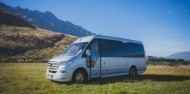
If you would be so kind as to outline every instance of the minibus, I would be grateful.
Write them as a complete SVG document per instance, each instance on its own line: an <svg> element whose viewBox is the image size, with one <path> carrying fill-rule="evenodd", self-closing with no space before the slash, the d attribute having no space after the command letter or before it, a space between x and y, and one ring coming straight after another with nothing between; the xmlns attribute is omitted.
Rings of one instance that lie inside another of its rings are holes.
<svg viewBox="0 0 190 94"><path fill-rule="evenodd" d="M147 67L144 48L142 42L133 40L114 37L101 35L92 35L90 36L79 38L76 40L71 44L67 48L63 53L49 60L47 66L46 78L53 81L64 82L69 82L82 83L93 78L102 78L118 76L127 75L134 77L139 74L145 72Z"/></svg>

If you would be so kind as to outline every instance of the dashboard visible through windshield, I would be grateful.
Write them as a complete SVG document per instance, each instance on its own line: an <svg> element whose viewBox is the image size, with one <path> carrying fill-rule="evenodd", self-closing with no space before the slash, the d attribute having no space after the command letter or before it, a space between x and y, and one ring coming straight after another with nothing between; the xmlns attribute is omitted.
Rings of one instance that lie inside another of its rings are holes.
<svg viewBox="0 0 190 94"><path fill-rule="evenodd" d="M81 53L86 46L88 42L84 42L80 43L74 43L69 46L64 52L63 54L70 55L75 55Z"/></svg>

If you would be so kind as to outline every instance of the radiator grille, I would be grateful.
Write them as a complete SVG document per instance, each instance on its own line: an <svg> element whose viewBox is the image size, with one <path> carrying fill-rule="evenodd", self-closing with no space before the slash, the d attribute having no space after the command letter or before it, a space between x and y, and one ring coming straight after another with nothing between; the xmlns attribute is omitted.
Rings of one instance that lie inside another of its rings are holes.
<svg viewBox="0 0 190 94"><path fill-rule="evenodd" d="M60 63L58 62L54 62L50 61L52 62L48 62L48 69L53 70L55 70L59 67Z"/></svg>

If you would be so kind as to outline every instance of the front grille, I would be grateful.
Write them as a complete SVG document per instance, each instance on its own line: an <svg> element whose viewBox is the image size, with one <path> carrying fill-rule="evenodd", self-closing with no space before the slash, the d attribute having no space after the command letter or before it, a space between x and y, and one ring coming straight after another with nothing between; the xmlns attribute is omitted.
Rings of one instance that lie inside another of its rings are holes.
<svg viewBox="0 0 190 94"><path fill-rule="evenodd" d="M49 73L56 73L58 71L53 71L49 70Z"/></svg>
<svg viewBox="0 0 190 94"><path fill-rule="evenodd" d="M50 61L52 62L48 62L48 69L55 70L59 67L60 63L58 62L54 62Z"/></svg>

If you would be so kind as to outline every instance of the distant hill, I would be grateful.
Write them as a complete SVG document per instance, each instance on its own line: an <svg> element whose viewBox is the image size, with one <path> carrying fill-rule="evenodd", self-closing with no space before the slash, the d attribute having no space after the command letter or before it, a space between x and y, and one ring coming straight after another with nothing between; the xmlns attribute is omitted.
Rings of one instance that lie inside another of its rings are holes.
<svg viewBox="0 0 190 94"><path fill-rule="evenodd" d="M187 52L183 52L175 53L167 57L168 58L170 58L173 59L171 58L176 59L183 59L187 61L190 61L190 51L185 51Z"/></svg>
<svg viewBox="0 0 190 94"><path fill-rule="evenodd" d="M0 10L0 57L0 62L37 62L46 61L54 56L59 54L63 52L66 47L77 38L73 36L65 34L54 32L48 30L42 29L35 27L26 21L25 21L14 15L4 10Z"/></svg>
<svg viewBox="0 0 190 94"><path fill-rule="evenodd" d="M2 9L0 9L0 25L4 24L9 25L15 26L24 27L36 28L36 27L27 22L21 18L18 17L10 13L9 12Z"/></svg>
<svg viewBox="0 0 190 94"><path fill-rule="evenodd" d="M35 25L41 28L57 32L59 32L72 35L80 37L90 35L91 35L93 34L89 31L80 26L74 24L68 21L63 21L59 19L53 14L52 13L47 11L43 13L39 11L35 10L24 9L18 6L19 7L14 7L8 6L0 2L0 8L4 9L12 13L21 17L30 23Z"/></svg>

